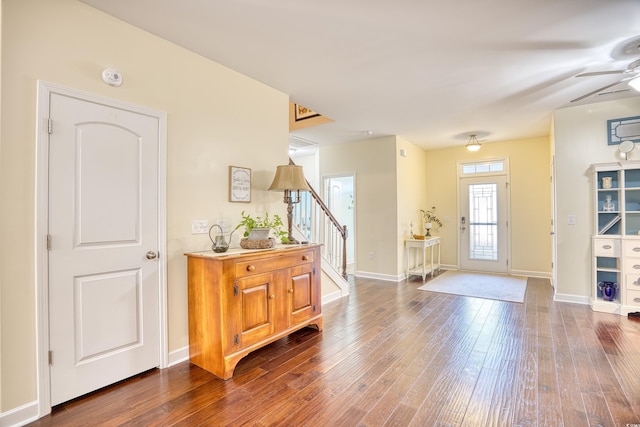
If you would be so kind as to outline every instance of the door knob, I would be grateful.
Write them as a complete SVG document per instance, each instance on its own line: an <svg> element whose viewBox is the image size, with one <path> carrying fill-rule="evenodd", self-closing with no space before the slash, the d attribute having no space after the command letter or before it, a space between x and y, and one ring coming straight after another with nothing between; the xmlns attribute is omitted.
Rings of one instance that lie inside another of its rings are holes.
<svg viewBox="0 0 640 427"><path fill-rule="evenodd" d="M154 251L148 251L146 254L146 258L151 260L152 259L156 259L158 257L158 253Z"/></svg>

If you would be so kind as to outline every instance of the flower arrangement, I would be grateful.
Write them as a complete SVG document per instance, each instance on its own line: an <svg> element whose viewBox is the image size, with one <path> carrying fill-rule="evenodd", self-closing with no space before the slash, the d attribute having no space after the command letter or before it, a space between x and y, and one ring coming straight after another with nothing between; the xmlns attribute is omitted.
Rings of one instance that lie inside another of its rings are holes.
<svg viewBox="0 0 640 427"><path fill-rule="evenodd" d="M435 214L436 207L434 206L429 210L425 210L421 209L420 211L422 215L424 222L425 222L426 236L430 236L430 229L432 228L432 224L434 223L441 227L442 223L441 221Z"/></svg>

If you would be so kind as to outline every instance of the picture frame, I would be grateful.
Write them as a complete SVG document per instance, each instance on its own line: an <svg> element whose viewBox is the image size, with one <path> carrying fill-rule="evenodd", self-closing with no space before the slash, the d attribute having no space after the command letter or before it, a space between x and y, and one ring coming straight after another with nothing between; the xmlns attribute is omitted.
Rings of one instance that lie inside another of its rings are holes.
<svg viewBox="0 0 640 427"><path fill-rule="evenodd" d="M320 116L320 114L308 108L298 104L294 104L294 111L295 115L294 119L296 122L299 121L308 119Z"/></svg>
<svg viewBox="0 0 640 427"><path fill-rule="evenodd" d="M633 117L629 117L607 120L608 141L608 145L617 145L626 140L629 140L635 143L640 142L640 116L635 116Z"/></svg>
<svg viewBox="0 0 640 427"><path fill-rule="evenodd" d="M229 166L229 202L247 203L251 203L251 169L249 168L234 166Z"/></svg>

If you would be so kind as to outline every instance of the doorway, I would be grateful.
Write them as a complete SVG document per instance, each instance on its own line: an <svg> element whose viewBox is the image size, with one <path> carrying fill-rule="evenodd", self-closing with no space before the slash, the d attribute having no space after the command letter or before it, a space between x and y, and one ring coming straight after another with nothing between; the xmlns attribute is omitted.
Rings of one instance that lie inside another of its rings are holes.
<svg viewBox="0 0 640 427"><path fill-rule="evenodd" d="M508 274L509 236L508 220L509 215L508 166L507 158L489 161L470 163L460 163L459 168L459 264L461 270L498 273Z"/></svg>
<svg viewBox="0 0 640 427"><path fill-rule="evenodd" d="M38 243L36 264L38 271L38 378L40 414L49 412L51 406L61 403L155 367L165 367L167 363L166 336L165 187L166 117L164 113L41 82L38 87L37 186L37 227Z"/></svg>
<svg viewBox="0 0 640 427"><path fill-rule="evenodd" d="M347 225L348 237L346 243L347 273L352 274L356 271L355 260L355 181L355 177L352 173L351 175L339 175L324 177L323 179L324 199L329 209L341 225Z"/></svg>

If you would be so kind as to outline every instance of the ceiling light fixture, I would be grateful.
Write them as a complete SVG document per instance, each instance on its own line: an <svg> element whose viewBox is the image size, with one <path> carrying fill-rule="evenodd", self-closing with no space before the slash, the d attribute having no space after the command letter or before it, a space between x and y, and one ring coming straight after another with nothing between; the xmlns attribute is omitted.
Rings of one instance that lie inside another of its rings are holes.
<svg viewBox="0 0 640 427"><path fill-rule="evenodd" d="M469 140L465 147L470 151L474 152L479 150L481 146L481 145L477 139L475 134L473 134L469 136Z"/></svg>
<svg viewBox="0 0 640 427"><path fill-rule="evenodd" d="M632 79L628 82L629 87L630 86L635 90L639 92L640 92L640 76Z"/></svg>

